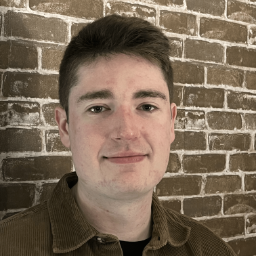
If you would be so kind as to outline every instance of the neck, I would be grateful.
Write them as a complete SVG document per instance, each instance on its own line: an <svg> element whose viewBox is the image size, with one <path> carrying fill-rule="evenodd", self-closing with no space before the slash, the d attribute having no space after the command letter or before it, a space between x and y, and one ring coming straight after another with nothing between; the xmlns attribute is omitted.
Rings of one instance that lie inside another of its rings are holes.
<svg viewBox="0 0 256 256"><path fill-rule="evenodd" d="M72 192L78 205L78 206L89 223L101 233L110 234L117 236L119 240L126 241L139 241L144 240L150 237L152 233L152 219L151 212L152 196L153 190L148 193L147 194L132 200L117 200L109 198L102 198L91 194L79 187L79 182L72 188Z"/></svg>

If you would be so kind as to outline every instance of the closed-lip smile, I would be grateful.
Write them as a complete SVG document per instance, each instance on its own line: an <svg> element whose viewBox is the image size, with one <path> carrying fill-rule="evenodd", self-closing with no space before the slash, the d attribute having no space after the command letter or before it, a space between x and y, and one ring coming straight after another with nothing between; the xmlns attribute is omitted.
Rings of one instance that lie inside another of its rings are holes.
<svg viewBox="0 0 256 256"><path fill-rule="evenodd" d="M147 154L140 153L131 151L126 151L124 152L120 152L113 154L107 155L109 156L104 156L104 160L105 159L113 163L122 164L126 164L139 162L143 160L147 155Z"/></svg>

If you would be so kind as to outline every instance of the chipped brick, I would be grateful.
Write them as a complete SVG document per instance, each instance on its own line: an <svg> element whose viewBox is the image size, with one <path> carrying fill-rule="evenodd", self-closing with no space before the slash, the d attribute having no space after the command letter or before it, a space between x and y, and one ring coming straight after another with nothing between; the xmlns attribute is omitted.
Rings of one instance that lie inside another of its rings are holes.
<svg viewBox="0 0 256 256"><path fill-rule="evenodd" d="M58 103L48 103L50 104L45 104L42 106L42 110L45 121L47 125L56 126L57 126L57 124L55 120L55 108L60 106L60 104Z"/></svg>
<svg viewBox="0 0 256 256"><path fill-rule="evenodd" d="M179 110L176 117L175 125L175 129L186 129L201 130L205 129L205 113L202 111L189 111Z"/></svg>
<svg viewBox="0 0 256 256"><path fill-rule="evenodd" d="M115 14L113 13L118 14L122 16L134 17L139 17L145 19L154 24L155 24L156 18L156 10L152 8L145 6L136 4L132 4L120 2L109 2L106 7L106 15Z"/></svg>
<svg viewBox="0 0 256 256"><path fill-rule="evenodd" d="M227 193L241 191L241 187L242 183L241 184L241 179L239 176L231 175L225 175L223 176L208 176L206 182L205 189L205 193L209 194L220 193Z"/></svg>
<svg viewBox="0 0 256 256"><path fill-rule="evenodd" d="M205 107L222 108L224 103L224 91L221 89L211 89L201 88L191 87L187 87L185 88L184 97L184 105L186 106Z"/></svg>
<svg viewBox="0 0 256 256"><path fill-rule="evenodd" d="M43 75L35 73L31 73L9 72L5 72L3 80L3 95L6 97L22 97L20 96L31 98L47 98L58 99L58 75Z"/></svg>
<svg viewBox="0 0 256 256"><path fill-rule="evenodd" d="M233 109L237 109L252 110L256 111L256 95L254 94L249 93L233 92L231 92L231 91L227 93L227 98L228 108Z"/></svg>
<svg viewBox="0 0 256 256"><path fill-rule="evenodd" d="M189 14L174 12L164 11L160 11L160 18L159 22L160 26L167 30L167 31L175 33L191 35L196 35L197 31L196 16Z"/></svg>
<svg viewBox="0 0 256 256"><path fill-rule="evenodd" d="M209 146L210 150L235 150L248 151L250 147L251 139L251 135L249 134L225 134L211 133L213 134L209 134Z"/></svg>
<svg viewBox="0 0 256 256"><path fill-rule="evenodd" d="M246 43L247 41L247 27L243 25L238 24L214 19L205 18L201 18L200 23L200 35L207 38L216 39L226 41L240 43Z"/></svg>
<svg viewBox="0 0 256 256"><path fill-rule="evenodd" d="M251 193L253 194L248 194L240 195L242 194L234 195L236 194L230 195L225 195L224 198L224 213L227 215L233 214L246 213L255 212L256 210L256 194Z"/></svg>
<svg viewBox="0 0 256 256"><path fill-rule="evenodd" d="M226 237L228 237L242 235L244 234L244 218L242 217L230 217L228 218L222 218L208 219L200 221L200 223L201 223L209 228L217 235L223 238Z"/></svg>
<svg viewBox="0 0 256 256"><path fill-rule="evenodd" d="M46 148L47 152L53 152L68 151L68 150L62 143L60 139L59 132L60 131L51 130L50 131L46 131L45 138L46 144Z"/></svg>
<svg viewBox="0 0 256 256"><path fill-rule="evenodd" d="M0 102L0 126L13 125L19 125L34 126L39 124L40 112L40 106L38 103L30 102L15 102L10 101L6 102Z"/></svg>

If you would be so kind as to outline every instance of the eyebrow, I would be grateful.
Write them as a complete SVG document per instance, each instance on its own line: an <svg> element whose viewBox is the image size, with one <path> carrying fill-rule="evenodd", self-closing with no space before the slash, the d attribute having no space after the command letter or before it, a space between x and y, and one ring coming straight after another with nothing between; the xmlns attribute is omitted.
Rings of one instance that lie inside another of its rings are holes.
<svg viewBox="0 0 256 256"><path fill-rule="evenodd" d="M143 98L160 98L164 100L168 100L167 99L164 93L154 90L139 90L139 91L134 93L133 97L134 99Z"/></svg>
<svg viewBox="0 0 256 256"><path fill-rule="evenodd" d="M79 102L83 101L97 99L113 99L114 97L113 93L109 90L107 89L103 89L103 90L88 92L80 97L79 98L77 102L77 103L81 103Z"/></svg>
<svg viewBox="0 0 256 256"><path fill-rule="evenodd" d="M78 103L82 102L83 101L97 99L114 99L114 95L113 94L110 90L106 89L103 89L103 90L88 92L80 97L79 98L77 102ZM167 99L164 93L160 92L156 90L139 90L133 94L133 99L146 98L158 98L162 99L166 101Z"/></svg>

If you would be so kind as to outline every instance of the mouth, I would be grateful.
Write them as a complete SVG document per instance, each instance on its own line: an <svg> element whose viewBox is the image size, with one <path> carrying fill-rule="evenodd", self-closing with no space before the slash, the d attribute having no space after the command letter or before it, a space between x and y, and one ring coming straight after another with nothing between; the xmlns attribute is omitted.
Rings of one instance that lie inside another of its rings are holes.
<svg viewBox="0 0 256 256"><path fill-rule="evenodd" d="M125 154L118 154L113 156L105 157L105 156L103 157L104 159L113 163L120 164L127 164L140 162L144 160L147 156L148 155L137 154L133 153L127 154L127 153Z"/></svg>

